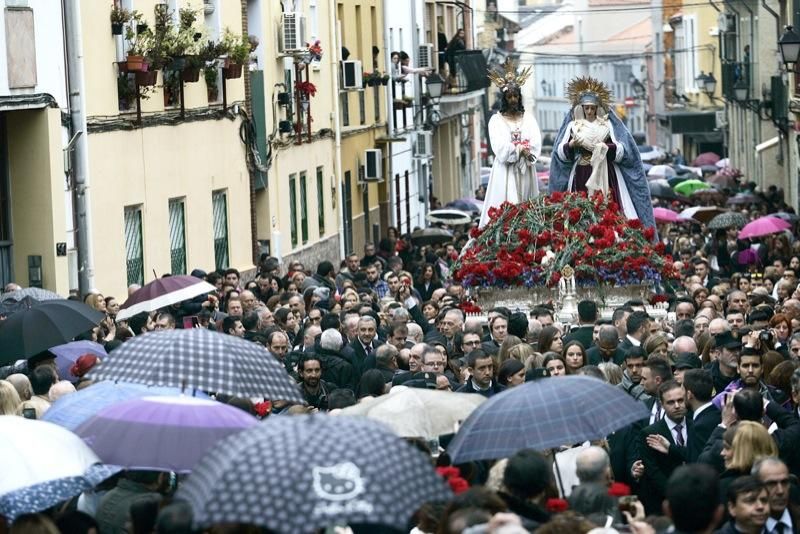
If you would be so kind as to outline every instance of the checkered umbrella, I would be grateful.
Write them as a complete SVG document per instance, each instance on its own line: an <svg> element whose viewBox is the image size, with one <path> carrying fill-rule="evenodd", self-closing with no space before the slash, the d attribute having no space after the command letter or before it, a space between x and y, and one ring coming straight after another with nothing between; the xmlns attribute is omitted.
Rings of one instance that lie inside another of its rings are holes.
<svg viewBox="0 0 800 534"><path fill-rule="evenodd" d="M595 378L583 376L567 376L535 381L511 389L493 397L476 409L464 423L446 451L456 464L477 460L506 458L523 449L529 448L543 450L563 445L604 438L611 433L633 422L647 417L648 411L644 404L636 401L622 390Z"/></svg>
<svg viewBox="0 0 800 534"><path fill-rule="evenodd" d="M187 501L193 510L194 522L198 527L223 523L237 523L261 526L283 534L308 533L336 525L380 525L403 529L414 512L425 502L447 500L451 495L444 482L435 472L428 458L380 424L368 419L317 414L292 417L270 417L266 422L219 441L200 461L176 495L176 499Z"/></svg>
<svg viewBox="0 0 800 534"><path fill-rule="evenodd" d="M708 228L712 230L732 228L736 228L739 229L743 227L747 224L748 220L744 215L738 212L726 212L715 216L708 224Z"/></svg>
<svg viewBox="0 0 800 534"><path fill-rule="evenodd" d="M250 398L254 397L305 403L297 387L282 365L260 345L237 337L200 328L154 332L133 338L111 353L87 374L87 378L95 380L109 380L143 384L149 386L178 387Z"/></svg>

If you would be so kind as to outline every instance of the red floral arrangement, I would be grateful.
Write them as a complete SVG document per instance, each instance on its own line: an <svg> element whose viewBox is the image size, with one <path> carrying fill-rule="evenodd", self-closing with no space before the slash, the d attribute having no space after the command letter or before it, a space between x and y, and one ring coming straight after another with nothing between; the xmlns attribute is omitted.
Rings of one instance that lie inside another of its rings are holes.
<svg viewBox="0 0 800 534"><path fill-rule="evenodd" d="M474 313L477 314L482 312L481 307L474 303L470 301L463 301L457 306L466 314Z"/></svg>
<svg viewBox="0 0 800 534"><path fill-rule="evenodd" d="M299 93L313 97L316 93L317 90L314 84L308 81L299 81L295 83L295 90Z"/></svg>
<svg viewBox="0 0 800 534"><path fill-rule="evenodd" d="M436 467L436 473L445 478L454 494L459 494L468 490L470 486L468 482L461 475L460 470L456 467L449 466L451 467Z"/></svg>
<svg viewBox="0 0 800 534"><path fill-rule="evenodd" d="M665 255L664 243L654 243L655 229L642 227L641 221L625 219L616 203L598 192L590 198L586 193L566 193L557 192L517 204L505 203L489 210L490 221L482 230L472 229L469 236L475 240L453 265L452 272L455 280L472 287L556 286L561 277L560 271L568 265L574 269L576 283L581 286L623 286L667 282L678 278L672 266L672 257Z"/></svg>
<svg viewBox="0 0 800 534"><path fill-rule="evenodd" d="M661 302L666 302L669 300L667 296L662 294L653 294L649 299L650 304L653 305L657 304Z"/></svg>
<svg viewBox="0 0 800 534"><path fill-rule="evenodd" d="M561 513L567 511L569 507L568 501L564 499L555 498L547 499L545 506L546 510L551 513Z"/></svg>
<svg viewBox="0 0 800 534"><path fill-rule="evenodd" d="M323 53L320 40L318 39L312 44L306 43L307 51L310 55L313 61L321 61Z"/></svg>

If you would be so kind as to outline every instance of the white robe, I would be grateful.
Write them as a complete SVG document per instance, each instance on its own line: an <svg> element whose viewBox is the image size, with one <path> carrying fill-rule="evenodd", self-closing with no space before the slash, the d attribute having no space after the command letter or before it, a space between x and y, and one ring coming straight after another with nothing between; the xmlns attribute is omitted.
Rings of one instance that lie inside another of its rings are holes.
<svg viewBox="0 0 800 534"><path fill-rule="evenodd" d="M488 212L491 207L497 207L506 201L516 204L539 195L539 188L534 164L520 161L520 147L512 142L512 133L519 128L521 138L528 141L531 153L538 158L541 152L541 134L536 120L532 114L526 112L517 124L505 118L498 112L493 115L489 122L489 138L495 157L487 189L480 221L479 228L483 228L489 220ZM518 191L517 182L521 183L524 191Z"/></svg>

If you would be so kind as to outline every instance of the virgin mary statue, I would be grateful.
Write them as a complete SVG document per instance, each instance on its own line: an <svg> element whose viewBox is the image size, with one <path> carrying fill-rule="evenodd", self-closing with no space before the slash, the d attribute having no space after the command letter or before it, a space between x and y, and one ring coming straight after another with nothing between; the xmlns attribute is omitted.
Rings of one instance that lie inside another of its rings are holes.
<svg viewBox="0 0 800 534"><path fill-rule="evenodd" d="M574 79L568 86L567 93L572 107L565 118L556 139L550 166L550 191L586 191L590 196L598 191L607 196L611 196L627 219L639 219L645 227L655 227L650 191L637 146L630 132L609 106L611 94L602 82L590 77Z"/></svg>

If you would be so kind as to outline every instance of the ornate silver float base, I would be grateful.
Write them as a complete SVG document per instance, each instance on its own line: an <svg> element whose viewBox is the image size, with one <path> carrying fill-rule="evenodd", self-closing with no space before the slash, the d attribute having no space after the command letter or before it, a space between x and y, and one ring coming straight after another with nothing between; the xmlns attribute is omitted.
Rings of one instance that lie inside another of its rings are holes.
<svg viewBox="0 0 800 534"><path fill-rule="evenodd" d="M491 308L502 306L514 311L529 313L535 305L552 301L557 315L561 311L562 303L559 298L559 290L545 287L515 287L513 288L484 288L471 290L471 294L475 296L477 302L485 315ZM643 300L646 304L652 291L651 286L643 285L632 285L617 287L608 286L586 287L577 287L575 291L575 297L578 302L582 300L592 300L598 303L602 318L610 319L614 309L631 300ZM666 314L666 309L662 306L647 306L647 310L650 315L659 318Z"/></svg>

